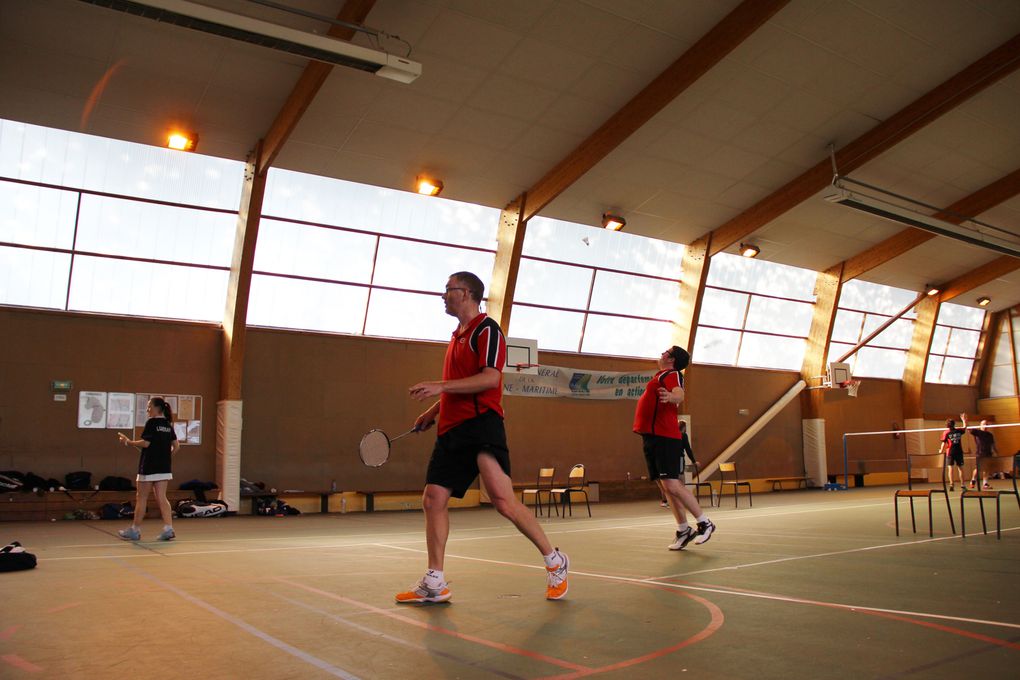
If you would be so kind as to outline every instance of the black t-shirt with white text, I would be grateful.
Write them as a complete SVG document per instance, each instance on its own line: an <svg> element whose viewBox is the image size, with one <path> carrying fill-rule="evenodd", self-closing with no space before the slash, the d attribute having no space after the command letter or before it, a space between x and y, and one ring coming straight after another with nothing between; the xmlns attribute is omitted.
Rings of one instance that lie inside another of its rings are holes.
<svg viewBox="0 0 1020 680"><path fill-rule="evenodd" d="M145 475L167 473L171 473L171 443L177 440L172 424L168 419L161 417L148 419L140 439L149 442L149 447L141 450L138 473Z"/></svg>

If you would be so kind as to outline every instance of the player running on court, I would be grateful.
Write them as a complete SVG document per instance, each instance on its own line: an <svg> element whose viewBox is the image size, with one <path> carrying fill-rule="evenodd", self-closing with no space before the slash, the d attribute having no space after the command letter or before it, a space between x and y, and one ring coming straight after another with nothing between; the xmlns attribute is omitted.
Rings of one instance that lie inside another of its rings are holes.
<svg viewBox="0 0 1020 680"><path fill-rule="evenodd" d="M692 540L697 544L707 543L716 528L701 508L696 498L685 485L683 480L684 462L683 440L678 423L678 406L684 399L683 376L681 372L689 365L690 357L687 351L676 345L663 352L658 360L658 371L648 383L637 405L633 430L642 436L644 453L650 478L655 481L666 496L677 523L675 540L667 547L671 550L683 550ZM688 524L685 508L695 517L698 526L694 529Z"/></svg>
<svg viewBox="0 0 1020 680"><path fill-rule="evenodd" d="M479 310L484 291L481 279L469 272L458 272L449 277L443 297L446 312L460 321L447 348L441 380L417 383L409 389L411 396L419 401L440 398L414 421L417 430L425 430L438 422L438 435L427 472L423 500L426 528L428 568L420 582L396 596L396 603L446 602L452 596L444 575L445 550L449 532L448 502L451 496L462 498L479 474L496 510L511 521L538 549L544 557L547 574L546 599L562 599L567 593L568 557L551 544L532 513L518 500L513 492L501 401L502 393L502 369L506 361L506 340L497 323Z"/></svg>

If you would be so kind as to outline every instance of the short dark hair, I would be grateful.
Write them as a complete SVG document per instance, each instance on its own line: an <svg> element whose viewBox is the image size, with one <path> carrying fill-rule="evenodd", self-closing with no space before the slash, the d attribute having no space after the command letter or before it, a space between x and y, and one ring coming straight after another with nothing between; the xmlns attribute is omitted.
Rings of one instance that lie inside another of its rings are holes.
<svg viewBox="0 0 1020 680"><path fill-rule="evenodd" d="M469 294L476 302L481 302L484 296L484 285L478 276L470 272L464 271L451 274L451 278L455 278L467 288Z"/></svg>
<svg viewBox="0 0 1020 680"><path fill-rule="evenodd" d="M678 371L682 371L690 365L690 355L686 350L678 346L675 345L671 348L670 353L673 359L674 369Z"/></svg>
<svg viewBox="0 0 1020 680"><path fill-rule="evenodd" d="M955 420L953 419L947 419L946 422L946 427L949 429L955 429Z"/></svg>

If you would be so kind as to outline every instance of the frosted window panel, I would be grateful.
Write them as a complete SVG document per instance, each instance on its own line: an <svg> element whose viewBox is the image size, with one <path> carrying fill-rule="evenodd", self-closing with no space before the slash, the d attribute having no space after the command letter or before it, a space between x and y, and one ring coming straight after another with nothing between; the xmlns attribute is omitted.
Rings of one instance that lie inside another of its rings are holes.
<svg viewBox="0 0 1020 680"><path fill-rule="evenodd" d="M1013 339L1014 357L1018 365L1020 365L1020 332L1014 331L1013 335Z"/></svg>
<svg viewBox="0 0 1020 680"><path fill-rule="evenodd" d="M990 388L990 397L1004 397L1016 395L1014 379L1014 373L1012 365L993 366Z"/></svg>
<svg viewBox="0 0 1020 680"><path fill-rule="evenodd" d="M891 325L870 341L868 345L904 349L909 349L912 340L913 322L905 319L896 319ZM863 337L867 337L876 329L888 321L888 317L868 315L865 322Z"/></svg>
<svg viewBox="0 0 1020 680"><path fill-rule="evenodd" d="M708 285L807 301L814 301L814 290L817 274L810 270L737 256L724 253L720 253L712 258L707 282Z"/></svg>
<svg viewBox="0 0 1020 680"><path fill-rule="evenodd" d="M278 273L362 283L370 283L377 237L369 235L263 219L259 228L254 267L257 271Z"/></svg>
<svg viewBox="0 0 1020 680"><path fill-rule="evenodd" d="M667 322L647 321L597 315L589 315L584 331L582 351L586 353L655 358L672 345L673 323Z"/></svg>
<svg viewBox="0 0 1020 680"><path fill-rule="evenodd" d="M692 353L692 360L696 359L698 363L705 363L727 365L735 365L741 336L740 332L711 328L699 328L696 335L694 351Z"/></svg>
<svg viewBox="0 0 1020 680"><path fill-rule="evenodd" d="M947 354L963 357L968 357L972 358L976 355L980 337L980 331L966 330L958 328L952 328L948 344Z"/></svg>
<svg viewBox="0 0 1020 680"><path fill-rule="evenodd" d="M826 360L827 364L838 361L841 356L846 352L852 349L853 345L849 344L830 342L828 355ZM851 368L851 374L855 374L855 364L857 360L858 352L843 361L850 364Z"/></svg>
<svg viewBox="0 0 1020 680"><path fill-rule="evenodd" d="M680 283L673 281L664 281L602 271L598 271L596 275L590 309L667 320L672 320L677 317L680 291Z"/></svg>
<svg viewBox="0 0 1020 680"><path fill-rule="evenodd" d="M442 341L447 343L458 324L457 319L446 314L443 302L439 295L429 295L380 290L373 290L370 300L365 334L377 336Z"/></svg>
<svg viewBox="0 0 1020 680"><path fill-rule="evenodd" d="M221 322L224 314L228 276L227 271L79 256L75 257L70 290L69 309L84 311Z"/></svg>
<svg viewBox="0 0 1020 680"><path fill-rule="evenodd" d="M930 348L930 353L935 354L946 354L946 350L948 345L950 329L944 326L936 326L933 331L932 340Z"/></svg>
<svg viewBox="0 0 1020 680"><path fill-rule="evenodd" d="M856 377L869 377L897 379L901 380L905 366L907 355L905 351L871 348L867 347L861 349L856 356L857 360L851 372Z"/></svg>
<svg viewBox="0 0 1020 680"><path fill-rule="evenodd" d="M785 334L807 336L810 329L813 311L812 305L784 300L752 296L744 329Z"/></svg>
<svg viewBox="0 0 1020 680"><path fill-rule="evenodd" d="M365 287L290 279L261 275L253 275L247 318L248 325L252 325L346 333L361 333L369 289Z"/></svg>
<svg viewBox="0 0 1020 680"><path fill-rule="evenodd" d="M940 376L942 371L942 368L945 357L938 355L930 355L928 361L925 376L925 382L929 382L936 383L941 382Z"/></svg>
<svg viewBox="0 0 1020 680"><path fill-rule="evenodd" d="M854 279L843 284L838 306L842 308L871 312L893 316L918 297L916 292ZM912 317L912 313L905 315Z"/></svg>
<svg viewBox="0 0 1020 680"><path fill-rule="evenodd" d="M979 330L981 329L984 321L985 311L980 309L949 303L943 303L940 307L937 323L939 324Z"/></svg>
<svg viewBox="0 0 1020 680"><path fill-rule="evenodd" d="M76 250L141 258L230 267L237 219L235 214L214 212L174 207L121 199L83 195L76 246Z"/></svg>
<svg viewBox="0 0 1020 680"><path fill-rule="evenodd" d="M49 247L70 249L73 243L75 214L77 209L78 193L0 181L0 241Z"/></svg>
<svg viewBox="0 0 1020 680"><path fill-rule="evenodd" d="M743 324L749 296L742 293L737 293L710 288L706 288L704 294L699 318L698 325L717 326L736 329L741 329Z"/></svg>
<svg viewBox="0 0 1020 680"><path fill-rule="evenodd" d="M832 337L832 341L842 341L856 344L861 338L861 332L863 321L865 315L861 313L838 309L836 315L833 326Z"/></svg>
<svg viewBox="0 0 1020 680"><path fill-rule="evenodd" d="M941 381L942 383L951 384L965 385L969 384L974 361L971 359L963 359L952 357L946 357L943 367Z"/></svg>
<svg viewBox="0 0 1020 680"><path fill-rule="evenodd" d="M237 210L239 204L245 163L95 136L0 120L0 174L45 183L196 205Z"/></svg>
<svg viewBox="0 0 1020 680"><path fill-rule="evenodd" d="M285 170L272 169L269 174L263 211L265 215L302 220L362 230L495 250L500 211L494 208L440 198Z"/></svg>
<svg viewBox="0 0 1020 680"><path fill-rule="evenodd" d="M684 247L676 243L620 232L614 232L592 226L543 217L536 217L529 220L523 247L523 255L537 257L680 280Z"/></svg>
<svg viewBox="0 0 1020 680"><path fill-rule="evenodd" d="M18 305L58 309L64 309L66 299L70 260L71 255L0 246L0 304Z"/></svg>
<svg viewBox="0 0 1020 680"><path fill-rule="evenodd" d="M807 341L797 338L788 338L750 333L744 333L741 345L738 366L766 368L800 370Z"/></svg>
<svg viewBox="0 0 1020 680"><path fill-rule="evenodd" d="M1004 331L998 335L995 345L995 351L993 359L993 365L1007 364L1012 363L1010 347L1010 339L1008 333Z"/></svg>
<svg viewBox="0 0 1020 680"><path fill-rule="evenodd" d="M459 271L472 272L482 280L487 296L495 257L493 253L417 243L389 238L382 238L379 245L373 284L413 290L442 292L450 275Z"/></svg>
<svg viewBox="0 0 1020 680"><path fill-rule="evenodd" d="M539 304L585 310L587 303L593 274L592 270L581 267L555 264L522 258L519 271L514 299L518 302Z"/></svg>
<svg viewBox="0 0 1020 680"><path fill-rule="evenodd" d="M543 309L514 304L512 310L509 336L520 338L537 339L540 350L578 352L584 315L582 313Z"/></svg>

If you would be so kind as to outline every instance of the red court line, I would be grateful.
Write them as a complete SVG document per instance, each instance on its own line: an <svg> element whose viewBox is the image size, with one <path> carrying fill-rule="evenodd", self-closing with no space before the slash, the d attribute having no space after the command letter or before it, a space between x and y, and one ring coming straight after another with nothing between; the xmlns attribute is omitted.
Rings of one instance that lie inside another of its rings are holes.
<svg viewBox="0 0 1020 680"><path fill-rule="evenodd" d="M687 583L693 586L711 587L723 590L782 598L786 601L797 604L808 604L845 611L870 615L908 623L936 630L969 638L1010 649L1020 651L1020 644L953 627L921 620L897 614L869 609L864 607L818 601L786 596L760 591L723 586L718 586L695 582L676 582L681 583Z"/></svg>
<svg viewBox="0 0 1020 680"><path fill-rule="evenodd" d="M600 673L608 672L625 668L659 658L707 639L721 628L725 618L720 608L709 600L693 594L654 584L636 584L643 585L690 598L701 604L709 610L711 618L707 626L694 635L676 644L653 651L644 655L596 668L589 669L575 673L556 676L549 676L539 680L570 680Z"/></svg>
<svg viewBox="0 0 1020 680"><path fill-rule="evenodd" d="M326 591L282 578L276 580L321 596L349 604L428 630L486 646L505 652L530 658L564 668L580 671L588 671L593 670L585 666L547 656L539 653L469 635L401 615L397 613Z"/></svg>
<svg viewBox="0 0 1020 680"><path fill-rule="evenodd" d="M37 673L43 671L43 668L26 660L15 654L4 654L0 658L10 665L27 672Z"/></svg>
<svg viewBox="0 0 1020 680"><path fill-rule="evenodd" d="M9 639L14 635L21 626L22 625L18 624L9 627L0 632L0 640L4 640Z"/></svg>
<svg viewBox="0 0 1020 680"><path fill-rule="evenodd" d="M49 614L55 613L83 605L81 602L74 602L52 608L43 612Z"/></svg>

